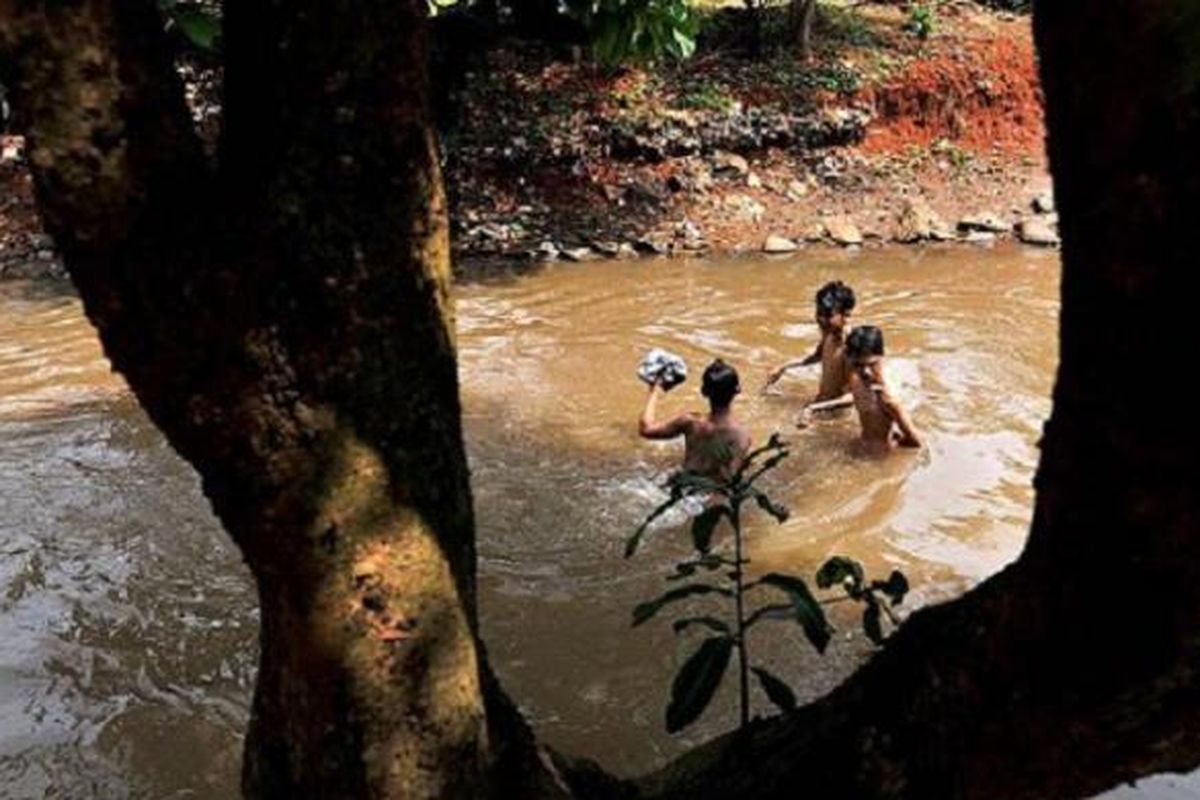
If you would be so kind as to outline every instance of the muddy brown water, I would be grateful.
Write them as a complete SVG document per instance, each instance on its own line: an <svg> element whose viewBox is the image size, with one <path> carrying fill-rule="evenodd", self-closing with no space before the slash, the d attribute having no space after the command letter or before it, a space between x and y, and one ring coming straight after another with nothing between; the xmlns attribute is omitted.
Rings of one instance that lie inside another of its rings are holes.
<svg viewBox="0 0 1200 800"><path fill-rule="evenodd" d="M1058 256L1025 249L827 253L789 258L556 265L525 274L485 270L457 287L465 423L479 525L481 609L485 639L502 679L548 743L634 775L729 727L735 719L733 682L727 683L700 724L673 738L661 729L670 676L697 640L672 634L666 618L630 629L630 608L666 588L662 577L687 550L677 519L658 528L634 560L620 557L624 539L661 496L660 483L680 456L678 444L639 442L634 426L645 392L632 373L642 352L655 345L679 352L696 371L717 354L739 367L746 390L736 406L759 441L778 428L793 442L793 456L771 475L766 486L793 511L785 525L754 516L748 531L752 569L812 573L828 554L851 554L877 573L900 567L915 587L905 610L956 595L1017 557L1031 514L1031 480L1057 356ZM207 508L191 470L176 457L108 368L75 297L63 284L10 283L0 289L0 797L226 798L236 794L239 753L255 669L256 609L249 575ZM832 277L852 283L861 298L854 319L885 328L895 382L929 444L924 452L868 461L852 453L853 418L832 419L802 433L790 425L816 374L798 370L776 398L754 394L771 365L807 352L814 340L810 296ZM804 699L826 692L870 651L851 619L833 606L839 634L823 659L786 626L756 635L754 657L788 679ZM1193 798L1186 786L1163 780L1113 797ZM694 376L661 404L666 413L701 407Z"/></svg>

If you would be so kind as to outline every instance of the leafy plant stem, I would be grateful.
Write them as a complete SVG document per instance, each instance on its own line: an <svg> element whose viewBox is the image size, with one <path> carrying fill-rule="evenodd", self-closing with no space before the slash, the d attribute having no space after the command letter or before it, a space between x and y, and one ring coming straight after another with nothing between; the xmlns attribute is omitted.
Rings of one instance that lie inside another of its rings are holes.
<svg viewBox="0 0 1200 800"><path fill-rule="evenodd" d="M742 555L742 535L740 523L740 503L734 502L730 515L734 536L735 560L738 564L734 571L735 579L735 594L737 635L736 639L739 659L740 719L740 725L744 727L749 723L749 685L748 678L749 670L744 609L743 604L744 586L743 577L744 563Z"/></svg>

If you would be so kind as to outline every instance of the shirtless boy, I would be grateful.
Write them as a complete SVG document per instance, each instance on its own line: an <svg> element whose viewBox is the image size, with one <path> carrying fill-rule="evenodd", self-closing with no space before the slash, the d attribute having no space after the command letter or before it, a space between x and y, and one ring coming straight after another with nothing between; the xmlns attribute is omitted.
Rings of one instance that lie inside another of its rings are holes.
<svg viewBox="0 0 1200 800"><path fill-rule="evenodd" d="M917 448L921 446L921 440L904 411L888 390L883 375L884 341L882 331L876 326L865 325L853 329L845 340L845 355L849 370L849 382L854 405L858 414L862 430L861 439L870 449L886 451L895 446ZM818 410L825 404L814 404L811 409Z"/></svg>
<svg viewBox="0 0 1200 800"><path fill-rule="evenodd" d="M850 405L852 401L849 395L849 373L844 356L844 334L849 317L856 304L855 292L839 280L825 284L816 294L816 321L820 329L821 337L813 352L805 358L788 362L772 371L765 385L764 390L776 383L787 371L797 367L821 363L820 385L817 395L810 403L822 403L822 408L827 409ZM801 413L802 420L806 419L806 414ZM829 401L839 400L836 404Z"/></svg>
<svg viewBox="0 0 1200 800"><path fill-rule="evenodd" d="M707 414L687 412L661 423L656 420L656 403L665 390L656 382L651 388L639 421L638 432L643 438L662 440L683 436L685 440L684 470L716 479L724 479L733 475L740 466L750 446L750 436L741 423L734 419L731 409L733 400L740 391L739 377L735 369L718 358L708 366L703 374L701 392L708 400L710 408Z"/></svg>

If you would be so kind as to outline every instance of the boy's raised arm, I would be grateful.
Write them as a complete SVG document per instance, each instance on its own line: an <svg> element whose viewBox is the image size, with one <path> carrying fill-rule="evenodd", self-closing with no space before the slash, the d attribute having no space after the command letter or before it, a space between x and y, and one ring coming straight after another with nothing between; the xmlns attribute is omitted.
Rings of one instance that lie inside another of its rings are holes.
<svg viewBox="0 0 1200 800"><path fill-rule="evenodd" d="M662 423L656 422L656 407L658 398L663 392L661 384L656 381L651 387L644 407L638 423L638 432L641 437L649 439L670 439L686 433L690 420L689 414L682 414Z"/></svg>

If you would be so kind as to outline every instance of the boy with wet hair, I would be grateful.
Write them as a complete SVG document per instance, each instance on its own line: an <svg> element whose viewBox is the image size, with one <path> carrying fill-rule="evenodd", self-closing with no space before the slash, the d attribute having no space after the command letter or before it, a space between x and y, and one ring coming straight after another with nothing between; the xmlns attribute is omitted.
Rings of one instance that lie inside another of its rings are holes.
<svg viewBox="0 0 1200 800"><path fill-rule="evenodd" d="M740 390L738 371L721 359L716 359L705 369L702 379L701 394L709 400L709 410L707 414L687 412L661 423L656 420L657 399L665 392L660 381L655 381L651 388L637 428L642 438L659 440L672 439L682 435L685 439L684 470L716 479L724 479L733 475L740 466L749 448L751 440L747 431L732 415L732 402Z"/></svg>
<svg viewBox="0 0 1200 800"><path fill-rule="evenodd" d="M828 409L851 405L852 400L849 394L849 376L844 354L844 333L849 318L856 305L856 297L852 288L840 281L831 281L820 288L815 296L816 320L822 335L814 351L803 359L788 362L772 371L763 388L764 392L772 386L790 369L821 363L820 385L817 395L805 409L810 411L812 403L821 403L823 408ZM801 420L806 419L806 414L802 413ZM839 402L831 403L836 398Z"/></svg>
<svg viewBox="0 0 1200 800"><path fill-rule="evenodd" d="M883 374L884 340L882 332L877 326L866 325L853 328L845 342L845 355L849 370L849 383L854 405L858 414L862 430L861 440L873 449L889 450L894 446L920 448L922 442L903 409L889 392ZM810 410L819 410L824 403L810 405Z"/></svg>

